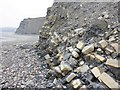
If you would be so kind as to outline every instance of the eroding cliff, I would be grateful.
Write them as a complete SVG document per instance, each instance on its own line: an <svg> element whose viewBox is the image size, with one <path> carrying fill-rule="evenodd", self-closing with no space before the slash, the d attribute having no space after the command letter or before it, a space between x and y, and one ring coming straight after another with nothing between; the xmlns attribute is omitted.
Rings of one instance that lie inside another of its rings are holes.
<svg viewBox="0 0 120 90"><path fill-rule="evenodd" d="M19 27L17 28L16 33L19 34L39 34L39 29L41 29L45 20L45 18L44 17L40 17L38 18L31 18L25 19L22 21L21 22Z"/></svg>
<svg viewBox="0 0 120 90"><path fill-rule="evenodd" d="M97 89L107 90L109 88L113 89L114 88L120 88L120 86L118 82L120 82L119 73L118 73L120 69L119 60L120 53L118 50L119 46L120 47L118 43L119 37L118 33L120 32L120 25L118 21L118 9L119 7L117 2L54 2L53 6L49 8L48 9L47 13L46 20L43 27L40 30L39 38L39 42L35 45L38 49L38 54L41 58L40 59L45 62L48 67L49 71L46 77L48 79L53 81L53 85L51 85L51 89L52 87L61 88L67 88L71 89L76 88L81 90L83 88L89 88L90 90Z"/></svg>

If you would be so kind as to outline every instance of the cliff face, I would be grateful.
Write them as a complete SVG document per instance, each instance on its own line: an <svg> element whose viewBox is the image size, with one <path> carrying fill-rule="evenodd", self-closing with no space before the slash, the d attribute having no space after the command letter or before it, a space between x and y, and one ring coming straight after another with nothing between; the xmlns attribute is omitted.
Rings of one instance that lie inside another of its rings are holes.
<svg viewBox="0 0 120 90"><path fill-rule="evenodd" d="M16 33L19 34L38 34L39 33L39 29L41 29L45 20L45 18L43 17L39 17L41 18L31 18L25 19L22 21L21 22L19 27L17 28Z"/></svg>
<svg viewBox="0 0 120 90"><path fill-rule="evenodd" d="M116 62L119 62L118 57L119 57L118 46L119 48L118 41L119 39L118 34L120 30L120 25L118 21L118 9L119 7L117 1L116 3L110 2L54 2L53 6L49 8L48 9L45 23L40 31L39 38L39 43L35 45L37 46L39 53L37 54L41 57L42 61L46 62L48 64L50 71L47 78L52 79L55 86L53 87L62 88L79 88L83 85L84 88L90 88L91 90L94 88L98 88L106 90L108 88L118 88L119 86L117 82L118 81L119 83L120 79L118 76L120 74L116 72L119 72L117 67L119 67ZM115 84L108 83L111 82Z"/></svg>
<svg viewBox="0 0 120 90"><path fill-rule="evenodd" d="M91 32L87 33L89 35L84 34L81 38L81 39L85 39L86 43L87 42L90 40L86 40L91 38L92 32L96 33L97 34L101 35L110 30L107 28L111 28L118 24L118 3L108 2L54 2L53 6L49 8L48 7L46 19L44 24L42 28L42 29L39 30L40 34L39 35L39 40L41 43L45 40L47 40L47 41L53 37L50 36L55 36L54 33L57 33L58 36L62 38L64 36L68 36L70 34L75 32L75 29L82 28L81 30L86 29L88 29L93 28L95 30L88 30ZM98 24L97 26L99 26L100 28L105 30L96 30L95 27L94 28L92 27L97 25ZM73 45L75 41L78 42L75 40L74 42L74 39L71 43L73 42ZM80 31L79 29L78 31Z"/></svg>
<svg viewBox="0 0 120 90"><path fill-rule="evenodd" d="M46 19L47 19L44 24L43 28L42 28L41 32L45 32L48 33L48 31L54 31L61 32L63 31L64 33L69 31L73 31L74 29L84 27L82 28L87 28L96 23L97 22L99 22L98 19L103 19L105 15L106 19L108 17L108 19L107 19L104 21L108 23L108 25L114 26L117 22L118 24L118 4L116 3L108 2L110 3L105 2L101 3L103 2L98 3L96 2L87 2L89 3L81 2L82 3L78 2L55 2L52 7L48 8ZM107 16L109 15L109 17Z"/></svg>

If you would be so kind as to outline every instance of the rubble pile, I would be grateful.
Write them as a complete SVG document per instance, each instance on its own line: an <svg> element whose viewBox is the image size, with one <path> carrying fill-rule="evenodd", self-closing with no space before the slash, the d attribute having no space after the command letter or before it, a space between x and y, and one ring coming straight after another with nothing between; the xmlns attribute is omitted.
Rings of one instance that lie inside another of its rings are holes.
<svg viewBox="0 0 120 90"><path fill-rule="evenodd" d="M118 83L120 79L118 76L119 76L119 70L120 66L119 55L118 46L119 48L118 42L115 42L119 40L117 39L116 39L113 41L112 42L110 37L108 38L110 39L101 39L100 41L89 44L88 44L83 41L79 41L78 39L78 43L73 46L65 47L66 48L59 47L57 48L58 52L55 56L50 56L46 59L49 61L48 63L51 69L50 70L48 73L48 74L52 74L54 79L53 83L54 83L56 88L68 88L69 86L69 85L73 88L79 88L83 86L90 88L120 88ZM117 30L115 29L113 34L111 37L112 37L115 35L114 33L117 32L116 35L118 35L119 30L117 28ZM47 55L45 57L49 55L47 53ZM53 61L56 60L56 62ZM64 41L63 39L62 41Z"/></svg>
<svg viewBox="0 0 120 90"><path fill-rule="evenodd" d="M36 45L39 51L38 55L40 56L43 61L45 61L48 66L49 70L49 71L46 77L48 79L53 80L53 84L52 88L61 88L78 89L82 90L83 88L86 89L88 88L93 90L97 88L98 89L109 90L109 88L113 89L114 88L120 88L120 84L119 86L120 80L119 74L120 68L120 59L119 61L120 54L119 50L120 46L118 42L119 42L119 39L120 25L117 19L115 12L117 5L117 3L67 3L59 3L55 2L52 7L48 9L47 19L43 27L40 31L39 42L40 43ZM103 11L101 12L97 12L98 8ZM114 7L115 11L110 11L114 9L109 7ZM96 6L96 9L92 7ZM93 10L94 12L90 11Z"/></svg>

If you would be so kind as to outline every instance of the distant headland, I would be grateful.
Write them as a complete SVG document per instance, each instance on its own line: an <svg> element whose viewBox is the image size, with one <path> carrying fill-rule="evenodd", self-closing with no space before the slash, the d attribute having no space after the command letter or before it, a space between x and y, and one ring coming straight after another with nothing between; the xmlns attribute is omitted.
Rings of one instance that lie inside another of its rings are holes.
<svg viewBox="0 0 120 90"><path fill-rule="evenodd" d="M31 18L25 19L22 21L21 22L15 33L18 34L39 34L39 31L42 27L44 23L45 19L45 17L39 17L37 18Z"/></svg>

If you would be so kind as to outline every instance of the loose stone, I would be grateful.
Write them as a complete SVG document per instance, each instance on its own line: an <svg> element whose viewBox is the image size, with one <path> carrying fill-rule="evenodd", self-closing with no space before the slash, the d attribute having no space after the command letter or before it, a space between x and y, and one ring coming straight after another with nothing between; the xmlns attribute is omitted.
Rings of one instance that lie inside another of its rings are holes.
<svg viewBox="0 0 120 90"><path fill-rule="evenodd" d="M97 52L101 54L102 53L103 53L102 49L100 47L99 49L98 47Z"/></svg>
<svg viewBox="0 0 120 90"><path fill-rule="evenodd" d="M79 73L81 71L81 67L78 67L73 71Z"/></svg>
<svg viewBox="0 0 120 90"><path fill-rule="evenodd" d="M72 67L76 66L76 65L78 62L79 61L74 58L72 57L71 56L67 62L71 65L69 66L73 66Z"/></svg>
<svg viewBox="0 0 120 90"><path fill-rule="evenodd" d="M80 80L78 79L76 79L72 81L73 88L77 88L81 86L82 84Z"/></svg>
<svg viewBox="0 0 120 90"><path fill-rule="evenodd" d="M100 76L99 79L106 85L110 88L112 89L115 88L117 89L120 88L120 86L112 77L107 74L108 73L103 72Z"/></svg>
<svg viewBox="0 0 120 90"><path fill-rule="evenodd" d="M94 67L91 71L96 78L98 78L101 74L100 69L98 67Z"/></svg>
<svg viewBox="0 0 120 90"><path fill-rule="evenodd" d="M98 42L101 46L103 48L107 47L108 46L108 42L106 40L102 40Z"/></svg>
<svg viewBox="0 0 120 90"><path fill-rule="evenodd" d="M79 54L75 51L72 52L73 57L78 58L79 56Z"/></svg>
<svg viewBox="0 0 120 90"><path fill-rule="evenodd" d="M84 85L79 89L82 90L88 90L86 85Z"/></svg>
<svg viewBox="0 0 120 90"><path fill-rule="evenodd" d="M83 73L88 71L89 69L88 65L85 65L81 66L81 72L83 72Z"/></svg>
<svg viewBox="0 0 120 90"><path fill-rule="evenodd" d="M106 46L105 50L111 53L115 52L111 49L107 47Z"/></svg>
<svg viewBox="0 0 120 90"><path fill-rule="evenodd" d="M91 54L88 54L85 56L89 57L90 60L94 60L95 58L95 56Z"/></svg>
<svg viewBox="0 0 120 90"><path fill-rule="evenodd" d="M68 49L71 53L72 52L75 50L71 47L68 47Z"/></svg>
<svg viewBox="0 0 120 90"><path fill-rule="evenodd" d="M77 45L75 46L79 49L82 50L85 44L83 41L79 41Z"/></svg>
<svg viewBox="0 0 120 90"><path fill-rule="evenodd" d="M88 71L89 69L88 65L83 65L79 67L74 70L75 72L79 73L80 72L84 73Z"/></svg>
<svg viewBox="0 0 120 90"><path fill-rule="evenodd" d="M92 44L87 46L85 46L82 50L83 55L84 54L88 54L94 51L94 45Z"/></svg>
<svg viewBox="0 0 120 90"><path fill-rule="evenodd" d="M111 37L109 40L109 42L112 42L116 40L115 37Z"/></svg>
<svg viewBox="0 0 120 90"><path fill-rule="evenodd" d="M106 61L105 60L105 58L104 57L99 55L95 53L96 54L94 54L96 59L102 62Z"/></svg>
<svg viewBox="0 0 120 90"><path fill-rule="evenodd" d="M76 73L71 73L71 74L67 76L66 81L69 82L78 75L74 74Z"/></svg>
<svg viewBox="0 0 120 90"><path fill-rule="evenodd" d="M120 60L113 59L111 58L112 59L107 59L106 63L105 64L113 67L120 68Z"/></svg>
<svg viewBox="0 0 120 90"><path fill-rule="evenodd" d="M63 60L60 65L60 67L61 71L66 72L68 72L72 70L72 68L69 64L64 62Z"/></svg>
<svg viewBox="0 0 120 90"><path fill-rule="evenodd" d="M119 52L120 45L117 43L111 43L111 45L115 50L118 54Z"/></svg>
<svg viewBox="0 0 120 90"><path fill-rule="evenodd" d="M48 54L44 56L46 60L50 59L51 58L49 54Z"/></svg>
<svg viewBox="0 0 120 90"><path fill-rule="evenodd" d="M80 61L79 65L84 65L85 62L84 61Z"/></svg>
<svg viewBox="0 0 120 90"><path fill-rule="evenodd" d="M57 67L53 67L54 70L59 73L62 73L59 66L55 66Z"/></svg>

